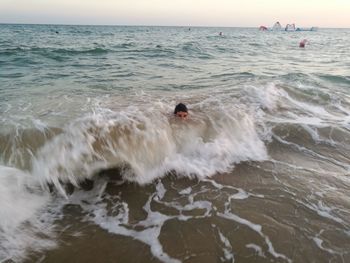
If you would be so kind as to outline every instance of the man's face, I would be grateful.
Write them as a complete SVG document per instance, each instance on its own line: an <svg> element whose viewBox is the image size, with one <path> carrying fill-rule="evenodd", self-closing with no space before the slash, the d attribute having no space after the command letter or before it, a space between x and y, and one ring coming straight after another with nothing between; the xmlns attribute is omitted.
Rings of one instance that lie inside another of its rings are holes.
<svg viewBox="0 0 350 263"><path fill-rule="evenodd" d="M186 119L188 117L188 113L187 112L179 111L176 113L176 116L181 118L182 119Z"/></svg>

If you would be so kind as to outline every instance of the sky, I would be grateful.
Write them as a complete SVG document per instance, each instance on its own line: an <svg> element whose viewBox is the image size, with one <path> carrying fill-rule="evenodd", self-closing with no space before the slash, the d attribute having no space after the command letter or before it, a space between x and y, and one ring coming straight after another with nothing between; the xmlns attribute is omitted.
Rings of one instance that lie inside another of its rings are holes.
<svg viewBox="0 0 350 263"><path fill-rule="evenodd" d="M256 27L261 25L272 26L274 22L279 21L283 25L294 22L296 26L305 27L316 26L321 27L350 28L350 0L0 0L0 23L63 24L114 25L150 25L173 26L191 26Z"/></svg>

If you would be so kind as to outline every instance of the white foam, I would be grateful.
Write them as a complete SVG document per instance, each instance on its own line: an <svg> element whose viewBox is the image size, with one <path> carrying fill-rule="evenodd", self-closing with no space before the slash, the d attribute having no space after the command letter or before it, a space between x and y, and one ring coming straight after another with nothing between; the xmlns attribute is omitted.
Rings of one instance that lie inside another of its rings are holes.
<svg viewBox="0 0 350 263"><path fill-rule="evenodd" d="M264 257L266 256L264 254L261 247L255 244L251 243L249 244L247 244L246 247L249 248L253 249L257 252L259 256Z"/></svg>
<svg viewBox="0 0 350 263"><path fill-rule="evenodd" d="M191 187L187 187L189 188L184 189L179 192L179 194L183 195L187 195L191 193L192 192L192 188Z"/></svg>
<svg viewBox="0 0 350 263"><path fill-rule="evenodd" d="M320 127L324 127L329 126L332 122L336 122L341 125L348 126L349 121L350 111L344 107L338 102L333 105L337 109L343 114L348 116L339 116L339 113L333 113L327 110L323 105L319 105L308 102L301 101L289 95L287 91L277 87L274 83L270 83L265 86L247 86L244 91L246 97L242 98L247 100L251 103L259 105L262 109L266 109L270 111L275 111L279 106L283 109L288 109L288 111L283 118L276 116L272 116L273 121L283 123L298 123L308 125L312 125Z"/></svg>
<svg viewBox="0 0 350 263"><path fill-rule="evenodd" d="M320 249L329 253L334 254L336 254L334 253L336 252L331 249L326 248L321 244L323 244L323 240L317 237L313 237L313 240Z"/></svg>
<svg viewBox="0 0 350 263"><path fill-rule="evenodd" d="M162 185L161 181L159 181L156 186L157 194L158 201L159 200L163 199L164 196L166 191L163 184Z"/></svg>
<svg viewBox="0 0 350 263"><path fill-rule="evenodd" d="M224 185L219 183L212 179L203 179L202 181L211 183L213 186L219 190L226 189L231 189L235 191L237 193L230 195L229 200L233 199L237 199L240 200L249 198L249 196L252 196L260 198L264 198L264 195L258 194L249 193L244 190L240 188L235 187L230 185Z"/></svg>
<svg viewBox="0 0 350 263"><path fill-rule="evenodd" d="M338 223L343 223L344 221L340 218L332 214L333 209L325 205L322 201L318 200L317 204L313 203L308 203L300 201L297 201L302 204L306 207L315 212L322 217L330 219Z"/></svg>
<svg viewBox="0 0 350 263"><path fill-rule="evenodd" d="M261 229L262 229L261 225L255 224L247 220L236 215L232 213L228 213L226 211L223 215L223 213L218 213L218 216L228 219L233 220L239 223L247 226L256 232L261 233Z"/></svg>
<svg viewBox="0 0 350 263"><path fill-rule="evenodd" d="M341 256L342 258L343 256L343 254L336 251L332 249L324 247L323 245L324 241L320 238L319 237L324 231L325 230L321 230L316 236L312 238L314 242L315 242L318 247L318 248L331 254L337 254Z"/></svg>
<svg viewBox="0 0 350 263"><path fill-rule="evenodd" d="M238 189L238 193L231 195L230 198L231 199L241 200L246 199L249 197L249 194L245 191L242 189Z"/></svg>
<svg viewBox="0 0 350 263"><path fill-rule="evenodd" d="M285 98L295 107L311 114L316 117L317 116L323 118L331 118L332 116L325 108L317 105L315 105L308 103L299 101L293 98L287 93L285 93Z"/></svg>
<svg viewBox="0 0 350 263"><path fill-rule="evenodd" d="M0 166L0 257L0 262L7 260L22 261L29 251L40 251L52 248L57 244L52 240L54 233L52 227L53 218L50 214L46 214L44 209L50 200L49 195L40 191L31 175L11 167ZM40 236L36 235L40 232Z"/></svg>
<svg viewBox="0 0 350 263"><path fill-rule="evenodd" d="M40 120L38 119L34 119L33 122L34 125L36 129L37 129L42 132L45 132L46 128L47 130L48 128L47 124L46 124Z"/></svg>
<svg viewBox="0 0 350 263"><path fill-rule="evenodd" d="M277 88L274 83L270 83L269 85L265 86L255 87L257 86L250 86L243 90L248 95L248 99L253 102L258 103L263 109L267 109L270 111L276 110L278 108L280 101L281 103L281 98L287 96L287 93L282 89Z"/></svg>
<svg viewBox="0 0 350 263"><path fill-rule="evenodd" d="M224 246L223 249L225 260L233 262L235 262L234 257L234 253L233 253L231 244L229 240L222 234L220 230L218 230L219 235L220 239Z"/></svg>
<svg viewBox="0 0 350 263"><path fill-rule="evenodd" d="M120 235L128 236L140 241L150 246L151 254L163 262L178 263L180 261L171 257L163 251L163 247L159 241L159 235L164 222L173 218L173 216L169 216L156 212L152 211L150 204L152 200L156 199L158 200L161 193L163 191L161 186L158 186L158 190L150 196L143 208L147 215L146 219L136 223L133 228L126 227L129 223L129 211L127 203L113 197L108 197L107 194L105 198L113 200L113 215L110 214L104 202L101 202L101 196L100 194L105 187L104 183L100 183L90 193L80 192L75 193L71 198L71 202L78 204L86 211L89 212L85 219L92 221L109 232ZM134 230L135 226L141 229L139 230ZM87 198L90 202L84 202Z"/></svg>
<svg viewBox="0 0 350 263"><path fill-rule="evenodd" d="M315 142L318 143L322 142L330 145L333 146L337 145L337 144L334 140L330 139L321 139L316 129L311 127L310 125L304 123L302 126L310 135Z"/></svg>
<svg viewBox="0 0 350 263"><path fill-rule="evenodd" d="M254 118L240 108L223 107L208 115L192 113L191 118L187 122L183 122L158 112L151 111L147 112L141 111L137 108L129 108L124 112L115 113L110 110L102 111L78 120L65 128L65 131L46 144L38 153L32 164L34 174L40 178L44 185L48 182L52 183L65 195L61 182L70 182L76 185L85 178L91 176L98 170L125 164L132 169L124 171L124 178L141 184L148 183L155 179L163 176L170 171L174 171L183 176L205 178L219 172L227 172L236 163L249 160L263 160L267 158L266 147L259 137L255 129Z"/></svg>
<svg viewBox="0 0 350 263"><path fill-rule="evenodd" d="M262 228L261 225L255 224L246 219L243 218L228 211L227 207L225 213L218 213L217 215L220 217L230 220L232 220L238 223L245 225L251 229L256 232L262 237L263 237L265 242L268 247L268 250L270 254L277 258L281 258L284 259L289 262L292 262L289 258L284 255L280 253L276 252L268 236L267 236L262 232Z"/></svg>

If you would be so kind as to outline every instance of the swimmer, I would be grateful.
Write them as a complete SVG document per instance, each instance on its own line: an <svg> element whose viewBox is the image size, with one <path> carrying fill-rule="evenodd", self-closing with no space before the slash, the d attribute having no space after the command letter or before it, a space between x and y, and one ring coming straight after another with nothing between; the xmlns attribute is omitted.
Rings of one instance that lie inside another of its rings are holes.
<svg viewBox="0 0 350 263"><path fill-rule="evenodd" d="M302 40L299 44L300 49L301 48L305 48L306 43L308 42L307 39Z"/></svg>
<svg viewBox="0 0 350 263"><path fill-rule="evenodd" d="M188 110L185 104L181 103L177 104L175 108L174 113L177 117L180 117L182 119L187 119L188 115Z"/></svg>

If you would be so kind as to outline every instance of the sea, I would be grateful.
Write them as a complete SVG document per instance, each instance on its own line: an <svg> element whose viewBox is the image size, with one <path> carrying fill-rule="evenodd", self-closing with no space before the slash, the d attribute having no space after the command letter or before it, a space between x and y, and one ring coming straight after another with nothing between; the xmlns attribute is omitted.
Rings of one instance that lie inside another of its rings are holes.
<svg viewBox="0 0 350 263"><path fill-rule="evenodd" d="M281 262L350 262L350 29L319 29L314 32L261 32L255 28L40 25L0 24L0 262ZM189 109L189 117L183 120L174 115L174 107L182 101ZM299 42L307 38L306 48L299 48Z"/></svg>

